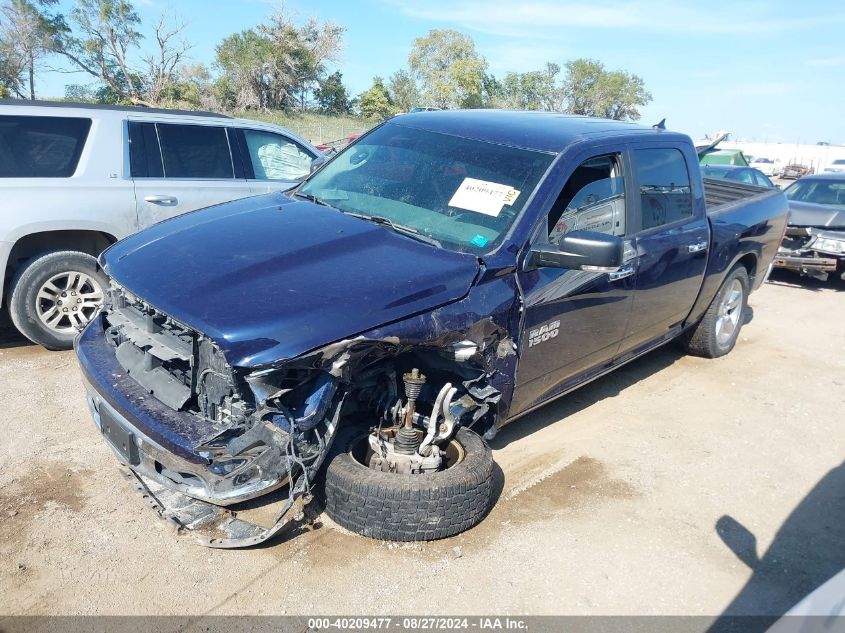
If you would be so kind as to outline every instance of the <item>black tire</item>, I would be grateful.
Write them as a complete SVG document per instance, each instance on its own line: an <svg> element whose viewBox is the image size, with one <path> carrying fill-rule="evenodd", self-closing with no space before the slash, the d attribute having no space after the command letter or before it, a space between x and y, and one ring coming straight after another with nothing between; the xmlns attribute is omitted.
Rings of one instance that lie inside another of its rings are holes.
<svg viewBox="0 0 845 633"><path fill-rule="evenodd" d="M88 276L92 284L98 284L103 297L108 287L108 280L104 273L98 269L96 259L85 253L74 251L53 251L35 257L22 265L12 280L8 304L11 320L19 331L31 341L51 350L63 350L71 348L77 332L70 317L64 317L53 329L39 319L39 312L45 310L44 305L38 297L39 292L47 282L58 275L66 273L77 272ZM76 309L89 318L93 314L88 299ZM58 298L65 303L70 297ZM72 299L76 303L76 294ZM90 283L86 288L93 287ZM75 316L74 319L83 319Z"/></svg>
<svg viewBox="0 0 845 633"><path fill-rule="evenodd" d="M459 428L454 438L465 450L463 461L436 473L403 475L372 470L357 461L350 453L351 444L360 440L364 432L360 429L348 431L337 438L333 455L329 459L325 476L325 510L330 518L343 527L364 536L389 541L425 541L448 537L464 531L480 522L490 509L493 495L493 463L491 451L482 438L468 429Z"/></svg>
<svg viewBox="0 0 845 633"><path fill-rule="evenodd" d="M747 271L743 265L737 265L728 275L705 313L704 317L685 334L684 341L687 352L691 354L707 358L716 358L728 354L734 347L745 320L748 297L750 290L750 281ZM739 307L738 321L730 336L725 340L721 340L718 334L719 310L733 287L736 280L742 288L742 295Z"/></svg>

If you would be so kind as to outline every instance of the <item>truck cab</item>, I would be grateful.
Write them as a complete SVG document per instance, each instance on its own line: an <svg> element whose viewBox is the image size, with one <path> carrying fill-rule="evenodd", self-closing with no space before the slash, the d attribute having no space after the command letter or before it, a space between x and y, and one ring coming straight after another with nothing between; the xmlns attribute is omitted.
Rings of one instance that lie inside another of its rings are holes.
<svg viewBox="0 0 845 633"><path fill-rule="evenodd" d="M619 122L556 114L483 111L426 112L394 118L366 134L290 191L233 202L159 224L111 247L100 260L112 283L105 308L76 341L94 420L145 494L159 499L166 515L174 493L204 503L205 525L226 526L223 540L207 537L205 544L224 547L254 544L269 538L295 514L295 500L308 499L312 485L324 486L327 511L338 523L372 537L420 541L454 534L480 521L492 502L492 457L483 440L530 411L673 339L681 339L689 352L710 358L730 353L745 322L748 295L763 283L784 232L788 205L781 191L701 178L694 145L685 135ZM258 497L288 485L290 505L280 508L273 528L246 527L224 507Z"/></svg>

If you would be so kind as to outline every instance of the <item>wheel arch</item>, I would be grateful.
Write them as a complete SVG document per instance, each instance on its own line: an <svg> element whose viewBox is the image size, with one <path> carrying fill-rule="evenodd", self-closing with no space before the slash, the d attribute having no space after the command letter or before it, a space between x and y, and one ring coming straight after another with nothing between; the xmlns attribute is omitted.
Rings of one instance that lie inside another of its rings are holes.
<svg viewBox="0 0 845 633"><path fill-rule="evenodd" d="M77 251L96 257L106 248L117 241L117 237L105 231L84 229L62 229L58 230L36 231L23 235L12 244L4 266L4 277L0 299L6 299L9 295L9 286L14 276L22 264L33 257L52 251L62 250Z"/></svg>

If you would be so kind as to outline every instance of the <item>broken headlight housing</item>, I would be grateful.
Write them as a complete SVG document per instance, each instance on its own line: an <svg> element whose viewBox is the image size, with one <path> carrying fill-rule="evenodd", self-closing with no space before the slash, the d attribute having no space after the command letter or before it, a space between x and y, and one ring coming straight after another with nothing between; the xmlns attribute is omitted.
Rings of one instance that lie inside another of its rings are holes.
<svg viewBox="0 0 845 633"><path fill-rule="evenodd" d="M838 235L829 233L819 233L813 241L807 246L815 251L831 254L840 255L845 254L845 234Z"/></svg>

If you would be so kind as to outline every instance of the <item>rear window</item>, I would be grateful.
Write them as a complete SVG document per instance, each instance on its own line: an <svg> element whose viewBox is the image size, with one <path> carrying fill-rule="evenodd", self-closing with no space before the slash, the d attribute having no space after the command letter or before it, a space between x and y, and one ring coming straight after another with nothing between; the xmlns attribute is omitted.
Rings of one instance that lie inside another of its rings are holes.
<svg viewBox="0 0 845 633"><path fill-rule="evenodd" d="M58 117L7 116L3 114L0 118L0 178L66 178L72 176L76 169L91 126L91 118Z"/></svg>
<svg viewBox="0 0 845 633"><path fill-rule="evenodd" d="M229 144L225 128L212 126L167 124L158 123L157 127L165 178L200 179L234 179L234 171Z"/></svg>
<svg viewBox="0 0 845 633"><path fill-rule="evenodd" d="M636 171L639 184L641 201L642 229L646 230L673 223L682 219L692 216L693 212L689 174L682 152L672 148L634 150Z"/></svg>

